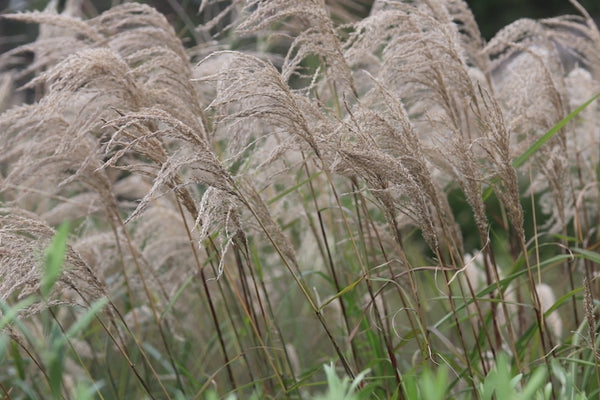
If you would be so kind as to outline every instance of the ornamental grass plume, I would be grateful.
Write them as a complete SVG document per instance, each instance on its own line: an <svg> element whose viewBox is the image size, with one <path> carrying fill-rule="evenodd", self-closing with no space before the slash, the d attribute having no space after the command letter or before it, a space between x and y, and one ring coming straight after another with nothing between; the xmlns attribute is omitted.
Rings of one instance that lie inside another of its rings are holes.
<svg viewBox="0 0 600 400"><path fill-rule="evenodd" d="M0 226L0 255L2 263L0 291L3 304L9 301L21 300L39 291L44 273L44 252L55 232L52 228L37 218L35 214L12 208L1 208L0 213L2 222ZM66 249L63 271L57 279L57 283L50 295L45 301L32 303L20 311L21 315L29 315L48 307L60 304L80 305L87 306L102 297L106 294L106 287L96 276L92 269L78 253L72 248Z"/></svg>

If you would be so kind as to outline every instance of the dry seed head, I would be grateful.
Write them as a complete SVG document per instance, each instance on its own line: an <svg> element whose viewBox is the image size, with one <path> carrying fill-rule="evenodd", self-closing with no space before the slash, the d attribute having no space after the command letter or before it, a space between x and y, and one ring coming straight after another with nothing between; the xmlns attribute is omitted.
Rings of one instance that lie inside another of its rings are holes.
<svg viewBox="0 0 600 400"><path fill-rule="evenodd" d="M254 120L259 120L264 124L268 124L281 130L288 135L294 136L306 142L315 153L319 154L319 149L302 109L298 102L302 100L292 93L280 74L273 65L258 58L240 53L230 53L232 56L219 74L217 84L218 93L216 99L211 103L210 107L216 110L218 117L218 123L231 123L234 127L238 124L250 123Z"/></svg>
<svg viewBox="0 0 600 400"><path fill-rule="evenodd" d="M239 25L238 30L241 34L248 34L263 30L276 22L285 21L291 18L300 22L301 28L289 48L282 70L282 78L286 82L294 75L299 73L299 67L301 63L307 56L314 55L321 57L328 69L327 77L331 82L336 82L339 90L346 94L351 94L353 90L353 81L351 72L341 50L341 45L328 10L323 0L303 0L299 1L279 0L256 0L247 2L246 9L253 10L243 22Z"/></svg>
<svg viewBox="0 0 600 400"><path fill-rule="evenodd" d="M0 274L2 278L0 284L0 298L5 302L17 301L38 292L40 288L44 260L43 256L45 248L49 245L55 232L52 228L39 220L33 214L14 208L2 208L0 212ZM36 302L22 311L22 315L36 313L51 305L64 304L73 305L77 304L86 307L106 294L106 288L97 278L91 268L71 247L67 247L63 269L47 302Z"/></svg>

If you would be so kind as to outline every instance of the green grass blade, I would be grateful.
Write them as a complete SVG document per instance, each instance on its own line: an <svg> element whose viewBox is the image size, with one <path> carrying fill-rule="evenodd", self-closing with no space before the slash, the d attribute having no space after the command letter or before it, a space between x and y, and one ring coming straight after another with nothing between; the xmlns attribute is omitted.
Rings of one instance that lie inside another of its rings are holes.
<svg viewBox="0 0 600 400"><path fill-rule="evenodd" d="M518 157L513 160L512 165L515 168L519 168L541 147L559 132L562 128L600 96L600 93L597 93L556 124L542 136L537 140L524 152ZM487 200L493 191L493 187L488 187L483 194L484 201Z"/></svg>
<svg viewBox="0 0 600 400"><path fill-rule="evenodd" d="M341 290L330 298L323 304L319 307L319 311L322 311L324 307L325 307L332 302L347 293L355 289L358 284L364 280L365 276L360 276L357 280L353 282L346 287Z"/></svg>
<svg viewBox="0 0 600 400"><path fill-rule="evenodd" d="M597 93L584 103L578 107L555 125L547 132L530 146L523 154L515 159L512 164L516 168L521 166L543 145L549 140L561 129L576 116L600 96L600 93Z"/></svg>
<svg viewBox="0 0 600 400"><path fill-rule="evenodd" d="M267 201L267 204L270 205L278 201L282 198L298 189L308 183L322 174L322 172L318 172L316 173L311 175L311 176L288 188Z"/></svg>
<svg viewBox="0 0 600 400"><path fill-rule="evenodd" d="M181 286L178 289L172 298L169 302L165 309L161 314L160 316L160 320L163 320L166 315L170 312L174 305L185 290L194 279L194 276L190 276L189 278L185 280Z"/></svg>
<svg viewBox="0 0 600 400"><path fill-rule="evenodd" d="M63 376L65 372L65 356L66 348L62 334L57 325L54 325L51 330L48 340L49 346L45 353L45 361L47 368L48 381L51 391L53 400L61 400L61 389L63 385Z"/></svg>
<svg viewBox="0 0 600 400"><path fill-rule="evenodd" d="M2 312L2 316L0 319L0 331L4 329L8 325L12 323L17 317L21 311L25 309L32 304L33 304L35 299L32 297L27 297L11 306L1 301L0 302L0 311Z"/></svg>
<svg viewBox="0 0 600 400"><path fill-rule="evenodd" d="M77 320L77 322L72 325L67 332L66 335L67 338L72 338L80 331L89 326L91 322L96 316L108 303L108 297L103 297L96 301L95 301L82 317Z"/></svg>
<svg viewBox="0 0 600 400"><path fill-rule="evenodd" d="M44 273L41 280L40 290L43 297L47 298L61 273L62 268L66 252L67 241L69 233L69 223L63 223L58 229L50 245L46 250Z"/></svg>
<svg viewBox="0 0 600 400"><path fill-rule="evenodd" d="M572 251L577 254L577 257L580 258L586 259L594 263L599 264L600 264L600 254L596 252L579 248L573 248Z"/></svg>

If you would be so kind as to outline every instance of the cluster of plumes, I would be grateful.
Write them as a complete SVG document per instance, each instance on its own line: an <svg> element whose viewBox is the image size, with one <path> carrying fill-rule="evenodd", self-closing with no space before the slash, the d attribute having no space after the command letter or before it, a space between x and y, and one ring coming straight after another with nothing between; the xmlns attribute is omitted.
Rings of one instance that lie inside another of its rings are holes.
<svg viewBox="0 0 600 400"><path fill-rule="evenodd" d="M239 232L239 222L234 214L233 182L209 146L202 106L203 98L192 81L191 67L184 48L165 18L148 6L133 3L121 5L87 21L69 13L78 8L67 6L63 15L50 10L12 15L12 19L38 23L44 26L37 41L2 55L2 66L12 66L24 52L33 52L35 60L22 74L36 74L26 87L36 91L41 99L33 104L14 107L3 113L0 119L1 140L0 163L2 170L0 189L2 202L17 210L26 210L47 223L57 224L67 219L77 221L77 236L72 244L92 266L93 274L109 282L111 291L120 290L126 285L143 298L142 286L146 285L158 299L157 303L166 307L179 284L198 270L189 251L190 238L183 220L188 217L189 231L197 224L196 239L201 241L224 224L229 236L222 240L224 244ZM128 281L128 273L137 268L145 268L148 279ZM145 212L133 232L124 225ZM14 211L3 217L2 228L13 218L20 218ZM14 265L2 262L3 273L12 274ZM22 262L33 268L40 260L23 258ZM182 261L179 271L164 267ZM42 248L46 239L41 238L35 246ZM183 254L177 252L183 247L189 250ZM3 238L3 244L8 246L9 238Z"/></svg>
<svg viewBox="0 0 600 400"><path fill-rule="evenodd" d="M279 70L265 60L233 51L212 56L227 60L220 71L207 80L216 82L216 98L209 108L216 112L215 137L234 139L237 146L232 157L243 156L253 178L266 188L272 188L273 177L305 160L324 172L351 178L346 182L335 180L341 191L360 191L376 199L387 220L387 233L401 244L400 232L406 227L417 226L441 266L466 267L461 235L444 190L460 187L472 209L481 250L485 252L487 284L499 281L501 274L488 245L491 226L484 204L490 187L504 206L515 241L525 252L524 213L520 200L527 174L520 177L512 162L554 125L599 90L594 63L599 42L597 29L589 16L556 18L540 21L521 20L505 28L487 45L481 38L473 17L465 1L377 2L368 18L336 28L327 19L327 5L321 1L289 2L256 1L248 6L249 15L239 28L244 33L254 33L275 23L299 29ZM573 121L532 157L523 169L538 177L529 187L532 193L550 196L554 204L546 209L549 231L566 229L576 212L584 207L587 222L597 217L591 206L597 199L593 176L598 130L594 122L597 106L593 104L582 118ZM591 174L577 181L568 172L573 168L585 168ZM535 307L544 312L531 275L530 286ZM289 87L294 77L304 78L306 84L294 90ZM310 56L319 60L319 67L312 70L305 63ZM320 198L323 204L335 204L335 194ZM585 84L575 84L574 79L584 79ZM278 214L284 222L292 217ZM258 171L270 171L260 178ZM268 144L269 156L261 143ZM407 259L398 255L402 265Z"/></svg>
<svg viewBox="0 0 600 400"><path fill-rule="evenodd" d="M502 103L507 124L517 141L527 145L552 127L565 116L591 98L598 90L598 74L597 53L599 33L594 21L582 8L575 4L583 16L567 16L538 21L524 19L511 24L498 33L484 49L493 61L495 95ZM598 192L587 184L594 179L598 156L593 149L600 139L596 122L597 106L593 105L585 110L580 118L566 127L535 155L535 179L530 188L534 193L545 193L543 201L544 211L552 216L548 226L551 231L562 232L575 217L576 224L587 218L581 215L588 213L592 216L598 214L593 211ZM579 170L577 179L572 173L574 168ZM524 148L515 144L516 150Z"/></svg>
<svg viewBox="0 0 600 400"><path fill-rule="evenodd" d="M153 291L159 307L166 307L184 280L212 261L197 258L196 250L207 249L207 258L218 257L217 277L222 272L228 251L246 248L249 236L257 247L269 243L279 256L270 268L281 269L280 261L301 269L296 253L307 250L282 227L310 223L308 211L285 194L297 192L296 172L305 170L320 187L312 193L320 207L342 208L339 198L348 193L364 195L373 215L382 210L387 228L381 228L382 242L396 242L390 253L402 252L402 231L416 226L442 268L464 268L462 234L447 200L447 191L458 186L471 206L482 251L486 251L490 226L485 209L484 191L490 186L502 202L515 233L525 243L518 174L511 163L541 135L598 90L600 34L589 16L556 18L540 21L522 20L508 26L486 45L464 0L376 1L368 18L338 26L331 17L332 10L324 0L255 0L243 4L234 1L224 14L236 10L239 20L232 22L240 35L267 35L273 24L285 27L290 38L289 50L277 66L274 57L231 51L216 52L192 66L188 53L165 18L148 6L128 2L86 21L76 16L77 1L70 1L61 15L47 11L10 15L14 19L42 25L38 40L1 56L0 67L8 72L23 52L32 52L36 59L20 75L36 75L25 87L36 91L40 101L11 108L0 116L0 201L10 206L0 219L0 273L3 277L0 297L35 289L37 260L32 257L14 258L24 248L42 248L52 233L48 225L67 219L78 220L80 236L73 245L83 257L61 279L63 286L80 287L85 296L100 293L102 286L94 276L108 280L113 291L129 284ZM591 106L533 156L531 192L544 193L552 229L564 230L575 217L595 215L599 128L596 104ZM487 276L500 276L488 254ZM145 278L129 283L127 276L134 268ZM0 108L5 102L5 74L0 81ZM394 257L406 269L408 261L404 254Z"/></svg>
<svg viewBox="0 0 600 400"><path fill-rule="evenodd" d="M247 128L248 119L266 135L284 131L289 135L278 149L297 139L340 171L360 175L368 182L367 187L390 209L397 208L422 230L430 245L437 251L440 233L453 236L451 242L461 244L439 188L451 180L457 182L464 191L473 209L480 233L488 230L482 197L483 184L490 182L505 205L517 232L521 232L523 221L517 176L511 164L533 141L571 111L586 94L594 93L592 70L597 31L590 18L565 17L542 21L521 20L507 27L485 47L469 9L463 1L421 3L383 2L374 6L371 16L337 32L326 19L327 9L323 2L302 2L292 5L282 2L256 2L247 7L253 11L240 27L243 34L263 29L275 21L287 24L292 17L301 27L278 73L269 65L252 65L264 62L239 53L231 55L218 77L220 88L214 105L231 107L223 120L236 120L227 132L230 136L251 135L256 130ZM580 135L563 132L539 154L536 167L544 172L545 179L535 185L536 192L544 192L548 186L559 207L552 207L561 226L566 226L572 216L574 194L568 195L563 184L564 173L584 149L568 152L567 143L581 142ZM300 61L311 55L324 62L307 88L293 92L287 88L290 78L301 71ZM568 80L581 79L589 75L591 81L584 85L567 85ZM566 89L588 91L574 99ZM307 93L318 102L305 104ZM575 133L586 122L569 127Z"/></svg>

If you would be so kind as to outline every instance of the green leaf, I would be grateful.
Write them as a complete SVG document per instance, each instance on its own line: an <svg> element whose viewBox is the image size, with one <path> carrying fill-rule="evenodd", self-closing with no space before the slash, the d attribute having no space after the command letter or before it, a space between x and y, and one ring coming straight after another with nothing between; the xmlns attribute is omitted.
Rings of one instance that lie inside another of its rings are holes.
<svg viewBox="0 0 600 400"><path fill-rule="evenodd" d="M523 154L515 159L512 164L516 168L521 166L543 145L548 141L561 129L576 116L586 108L590 104L600 96L600 93L597 93L584 103L560 121L541 137L528 148Z"/></svg>
<svg viewBox="0 0 600 400"><path fill-rule="evenodd" d="M50 332L49 341L49 347L47 350L45 359L47 367L48 382L52 393L53 398L58 400L61 399L61 391L64 372L64 368L66 347L60 329L55 325Z"/></svg>
<svg viewBox="0 0 600 400"><path fill-rule="evenodd" d="M544 385L546 382L546 368L540 367L535 370L529 378L525 386L519 395L519 399L526 400L533 399L536 393L543 393L544 389Z"/></svg>
<svg viewBox="0 0 600 400"><path fill-rule="evenodd" d="M351 283L326 301L326 302L319 307L319 311L322 311L324 307L325 307L336 299L351 291L355 289L358 284L363 280L364 280L365 276L360 276L357 280Z"/></svg>
<svg viewBox="0 0 600 400"><path fill-rule="evenodd" d="M427 367L423 372L420 387L423 398L433 400L442 400L446 398L448 386L448 371L446 366L443 365L435 370Z"/></svg>
<svg viewBox="0 0 600 400"><path fill-rule="evenodd" d="M594 251L587 250L578 248L573 248L572 251L577 254L580 258L586 259L593 262L593 263L600 264L600 254Z"/></svg>
<svg viewBox="0 0 600 400"><path fill-rule="evenodd" d="M160 314L160 319L163 320L164 318L172 308L184 291L194 279L194 276L191 276L187 279L186 279L176 292L174 296L172 297L164 311Z"/></svg>
<svg viewBox="0 0 600 400"><path fill-rule="evenodd" d="M330 365L325 365L324 368L327 380L327 391L325 394L314 397L315 400L358 400L360 397L360 393L362 390L358 392L356 390L369 372L369 370L366 370L357 375L351 383L349 376L344 376L343 378L339 378L336 373L333 363L328 364Z"/></svg>
<svg viewBox="0 0 600 400"><path fill-rule="evenodd" d="M82 317L77 320L77 322L70 327L66 334L66 338L73 338L77 333L85 328L89 325L91 321L101 309L105 307L108 302L108 297L103 297L96 301L95 301Z"/></svg>
<svg viewBox="0 0 600 400"><path fill-rule="evenodd" d="M316 173L289 188L288 188L267 201L267 204L270 205L278 201L290 193L297 190L298 189L307 183L311 181L316 178L322 174L322 171L320 171Z"/></svg>
<svg viewBox="0 0 600 400"><path fill-rule="evenodd" d="M417 381L415 375L409 374L403 376L403 380L402 383L404 391L405 398L408 400L419 400L420 398Z"/></svg>
<svg viewBox="0 0 600 400"><path fill-rule="evenodd" d="M58 229L50 245L46 250L45 265L44 273L41 280L40 290L43 297L46 298L50 293L54 285L60 276L66 252L66 245L69 233L69 223L63 223Z"/></svg>
<svg viewBox="0 0 600 400"><path fill-rule="evenodd" d="M33 304L35 299L32 297L27 297L14 304L16 305L10 306L0 300L0 309L2 312L2 316L0 319L0 330L2 330L8 325L12 323L17 317L20 312L32 304Z"/></svg>
<svg viewBox="0 0 600 400"><path fill-rule="evenodd" d="M555 125L537 140L524 152L520 156L513 160L512 165L514 168L518 168L524 164L534 153L554 136L569 122L600 96L600 93L597 93L584 103L578 107ZM493 187L488 187L483 194L483 201L487 200L493 191Z"/></svg>
<svg viewBox="0 0 600 400"><path fill-rule="evenodd" d="M10 351L9 356L10 356L16 371L18 378L25 381L26 375L26 367L25 362L23 358L20 353L18 345L15 341L11 341L9 351Z"/></svg>

